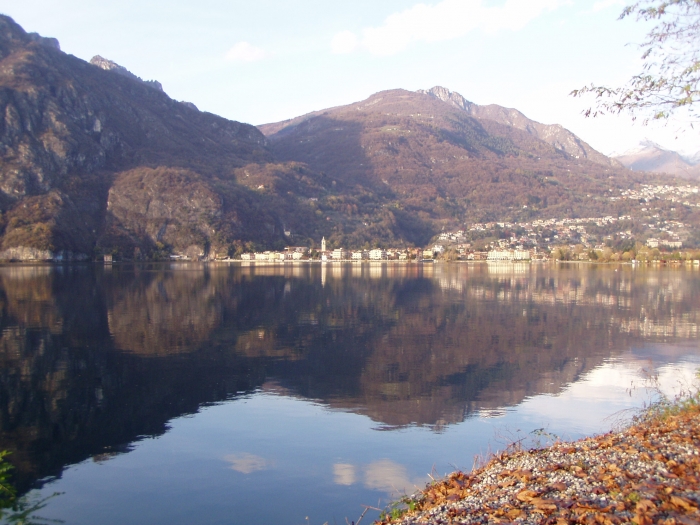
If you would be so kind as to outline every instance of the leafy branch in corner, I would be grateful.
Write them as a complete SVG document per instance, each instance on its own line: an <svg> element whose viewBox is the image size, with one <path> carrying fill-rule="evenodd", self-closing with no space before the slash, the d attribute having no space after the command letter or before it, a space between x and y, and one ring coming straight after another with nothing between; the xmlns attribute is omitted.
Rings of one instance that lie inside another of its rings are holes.
<svg viewBox="0 0 700 525"><path fill-rule="evenodd" d="M696 105L700 97L700 0L642 0L624 8L619 19L635 16L637 20L657 22L640 46L643 50L642 58L644 62L642 72L632 77L624 86L615 88L592 85L570 92L575 98L591 93L596 96L596 107L587 109L583 114L594 117L608 113L618 114L627 111L635 119L640 113L645 115L644 124L651 119L664 119L681 112L686 112L692 122L697 121L700 116Z"/></svg>
<svg viewBox="0 0 700 525"><path fill-rule="evenodd" d="M61 493L55 493L47 497L38 499L25 496L18 497L16 489L11 482L11 473L13 466L4 459L11 453L3 449L0 453L0 519L3 523L19 525L43 525L51 523L64 523L60 520L42 518L35 513L45 507L48 500L60 494Z"/></svg>

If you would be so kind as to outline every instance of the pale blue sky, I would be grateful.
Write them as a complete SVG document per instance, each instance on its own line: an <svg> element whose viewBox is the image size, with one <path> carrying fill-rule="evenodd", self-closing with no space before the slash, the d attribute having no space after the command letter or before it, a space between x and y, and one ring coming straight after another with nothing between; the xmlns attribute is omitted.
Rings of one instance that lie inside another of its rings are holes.
<svg viewBox="0 0 700 525"><path fill-rule="evenodd" d="M84 0L0 0L0 12L11 16L27 30L58 38L63 50L88 61L95 53L115 61L143 78L159 80L170 97L195 103L199 108L235 120L257 124L278 121L318 109L355 102L383 89L402 88L412 90L442 85L479 104L494 103L518 109L534 120L546 123L560 123L603 152L623 151L646 137L672 149L694 151L700 150L700 134L675 123L643 127L622 116L585 120L580 111L592 101L572 99L567 93L588 83L619 84L640 70L639 49L629 43L642 41L648 27L632 20L616 21L624 3L620 0L426 0L340 1L326 0L232 0L99 2Z"/></svg>

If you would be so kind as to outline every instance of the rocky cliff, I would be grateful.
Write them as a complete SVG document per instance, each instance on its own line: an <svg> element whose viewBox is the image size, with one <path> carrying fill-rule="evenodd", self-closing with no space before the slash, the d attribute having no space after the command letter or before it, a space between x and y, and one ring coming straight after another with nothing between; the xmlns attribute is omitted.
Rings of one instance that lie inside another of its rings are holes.
<svg viewBox="0 0 700 525"><path fill-rule="evenodd" d="M597 151L574 134L558 124L548 125L533 121L516 109L507 108L494 104L482 106L467 101L463 96L444 87L437 86L427 90L418 90L418 92L437 98L467 112L470 115L478 119L494 121L524 131L576 159L586 159L605 166L621 167L620 163Z"/></svg>
<svg viewBox="0 0 700 525"><path fill-rule="evenodd" d="M80 259L103 253L117 253L124 257L143 256L164 248L170 252L206 254L212 251L225 254L249 241L265 244L284 243L283 223L314 225L313 217L286 217L277 211L284 208L273 197L237 181L236 170L250 166L249 171L264 171L273 179L287 176L292 166L274 165L265 137L253 126L232 121L195 109L194 105L171 100L156 81L145 82L113 62L96 56L90 64L62 52L56 41L27 33L9 17L1 16L0 25L0 259ZM286 192L282 200L294 201L294 195Z"/></svg>
<svg viewBox="0 0 700 525"><path fill-rule="evenodd" d="M155 80L151 80L145 81L132 73L124 67L110 60L104 58L99 55L95 55L90 61L90 63L106 71L112 71L116 73L141 82L148 86L163 92L163 90L161 83Z"/></svg>

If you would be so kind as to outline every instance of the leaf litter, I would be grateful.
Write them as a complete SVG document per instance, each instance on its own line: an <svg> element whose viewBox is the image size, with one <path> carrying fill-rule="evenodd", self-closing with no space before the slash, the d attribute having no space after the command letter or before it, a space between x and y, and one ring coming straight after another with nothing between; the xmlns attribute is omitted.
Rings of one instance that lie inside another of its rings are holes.
<svg viewBox="0 0 700 525"><path fill-rule="evenodd" d="M681 410L661 414L651 411L624 430L587 438L574 442L560 442L546 448L501 453L493 458L484 466L470 473L456 472L404 500L408 508L400 515L384 515L375 523L384 525L465 524L533 524L556 525L572 524L615 525L629 523L639 525L679 525L700 524L700 405L691 402Z"/></svg>

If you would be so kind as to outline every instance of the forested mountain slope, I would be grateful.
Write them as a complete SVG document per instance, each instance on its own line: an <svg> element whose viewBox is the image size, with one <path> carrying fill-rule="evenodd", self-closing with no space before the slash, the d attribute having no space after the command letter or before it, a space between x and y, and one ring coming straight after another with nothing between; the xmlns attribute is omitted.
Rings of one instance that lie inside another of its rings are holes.
<svg viewBox="0 0 700 525"><path fill-rule="evenodd" d="M317 112L283 122L258 126L268 137L279 159L302 162L342 184L344 191L334 201L326 200L324 213L339 224L331 238L342 244L360 244L377 237L390 237L386 232L400 232L397 236L419 244L441 229L455 227L471 221L504 221L548 217L585 217L630 213L629 203L609 199L609 191L630 188L648 180L644 174L635 174L606 157L560 126L548 126L531 121L519 112L496 106L476 106L443 88L434 88L428 92L412 92L398 89L378 93L361 102ZM344 220L334 219L341 214L346 215Z"/></svg>
<svg viewBox="0 0 700 525"><path fill-rule="evenodd" d="M649 176L624 169L560 126L535 123L514 109L476 105L442 87L423 92L392 90L375 94L364 101L257 128L199 111L193 104L172 100L157 81L144 81L107 59L97 56L89 63L61 52L57 41L26 32L9 17L0 15L0 260L86 259L112 253L123 259L185 255L192 258L232 256L246 250L317 244L324 235L331 247L422 246L444 228L459 228L472 221L507 221L545 218L630 214L636 203L611 198L612 193L650 181Z"/></svg>

